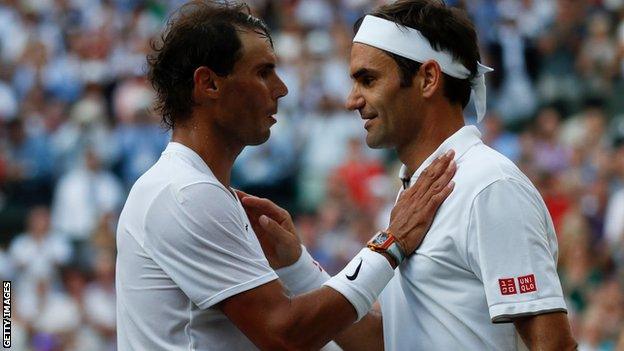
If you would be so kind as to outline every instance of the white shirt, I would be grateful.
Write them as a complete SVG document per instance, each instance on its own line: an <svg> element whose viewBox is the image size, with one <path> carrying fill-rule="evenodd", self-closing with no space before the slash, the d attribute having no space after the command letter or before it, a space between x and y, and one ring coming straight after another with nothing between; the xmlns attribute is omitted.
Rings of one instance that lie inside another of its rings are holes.
<svg viewBox="0 0 624 351"><path fill-rule="evenodd" d="M33 234L27 232L19 235L12 241L9 250L10 256L15 264L20 270L20 284L35 283L38 279L45 278L50 278L55 275L56 267L68 263L72 254L72 249L69 242L61 235L51 232L47 233L41 240L37 240Z"/></svg>
<svg viewBox="0 0 624 351"><path fill-rule="evenodd" d="M112 173L102 170L95 172L80 168L76 168L65 175L60 179L56 188L52 211L52 222L55 229L70 239L81 240L88 240L98 223L99 218L104 214L118 211L123 199L123 190L121 184Z"/></svg>
<svg viewBox="0 0 624 351"><path fill-rule="evenodd" d="M116 278L118 345L119 350L185 350L247 350L256 348L215 305L229 297L276 279L276 275L267 262L242 206L235 195L218 181L198 154L180 144L170 142L158 162L139 179L133 187L120 217L117 232L117 246L118 250Z"/></svg>
<svg viewBox="0 0 624 351"><path fill-rule="evenodd" d="M473 126L466 126L448 138L423 164L410 179L412 185L427 165L449 149L455 149L458 168L454 179L456 185L452 193L441 206L425 239L414 255L400 265L394 277L380 296L383 315L385 350L516 350L522 344L511 322L511 317L566 310L561 287L556 271L557 243L551 219L539 194L529 180L511 161L482 143L478 130Z"/></svg>
<svg viewBox="0 0 624 351"><path fill-rule="evenodd" d="M624 240L624 189L620 189L611 195L607 207L605 218L605 237L610 245L615 248Z"/></svg>

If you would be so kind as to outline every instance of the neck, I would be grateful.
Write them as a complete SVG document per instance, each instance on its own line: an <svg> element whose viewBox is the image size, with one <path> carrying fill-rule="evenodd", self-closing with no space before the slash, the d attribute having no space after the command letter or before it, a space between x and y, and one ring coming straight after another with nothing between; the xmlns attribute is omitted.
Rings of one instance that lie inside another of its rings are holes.
<svg viewBox="0 0 624 351"><path fill-rule="evenodd" d="M206 120L205 116L201 119L192 116L189 120L174 127L171 141L180 143L188 147L194 151L204 160L219 182L229 189L231 176L231 171L235 160L245 146L229 139L223 137L228 134L222 131L215 125L210 123L198 123Z"/></svg>
<svg viewBox="0 0 624 351"><path fill-rule="evenodd" d="M422 125L417 134L403 145L397 147L397 151L399 159L407 168L408 174L411 176L434 151L447 139L465 125L462 112L461 106L457 105L447 105L443 107L437 106L429 108L425 112Z"/></svg>

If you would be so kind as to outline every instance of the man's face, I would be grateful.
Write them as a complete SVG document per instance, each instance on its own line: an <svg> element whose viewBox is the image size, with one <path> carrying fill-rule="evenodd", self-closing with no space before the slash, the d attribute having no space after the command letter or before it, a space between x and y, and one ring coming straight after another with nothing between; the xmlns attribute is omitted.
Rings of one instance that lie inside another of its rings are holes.
<svg viewBox="0 0 624 351"><path fill-rule="evenodd" d="M239 31L239 36L242 42L241 57L236 63L231 74L222 79L219 89L222 89L220 103L221 114L217 122L224 132L235 137L242 145L257 145L267 141L270 135L270 128L276 121L274 116L277 112L278 104L278 99L286 95L288 90L275 71L276 57L267 38L250 30Z"/></svg>
<svg viewBox="0 0 624 351"><path fill-rule="evenodd" d="M351 51L350 72L354 82L351 92L347 100L346 107L350 110L358 110L365 123L364 127L367 131L366 141L368 146L372 148L380 148L399 147L410 141L417 133L419 126L419 121L418 117L422 100L415 83L410 87L401 87L399 67L392 58L380 50L364 44L354 43Z"/></svg>

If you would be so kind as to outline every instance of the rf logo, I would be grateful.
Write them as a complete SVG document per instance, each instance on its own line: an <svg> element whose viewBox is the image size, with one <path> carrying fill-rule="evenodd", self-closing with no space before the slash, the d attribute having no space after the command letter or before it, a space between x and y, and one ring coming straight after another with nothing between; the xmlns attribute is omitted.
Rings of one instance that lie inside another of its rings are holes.
<svg viewBox="0 0 624 351"><path fill-rule="evenodd" d="M513 278L503 278L498 280L500 289L502 295L510 295L517 294L517 292L515 284L515 279Z"/></svg>

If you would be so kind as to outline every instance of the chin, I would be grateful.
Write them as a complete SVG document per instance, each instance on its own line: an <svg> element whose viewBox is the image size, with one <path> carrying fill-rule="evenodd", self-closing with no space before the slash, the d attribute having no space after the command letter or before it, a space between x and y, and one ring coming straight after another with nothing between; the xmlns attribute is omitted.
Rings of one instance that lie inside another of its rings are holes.
<svg viewBox="0 0 624 351"><path fill-rule="evenodd" d="M267 131L265 133L257 135L251 140L246 144L250 146L260 145L264 143L269 140L270 134L270 129L267 129Z"/></svg>
<svg viewBox="0 0 624 351"><path fill-rule="evenodd" d="M384 142L383 138L376 137L370 134L369 133L366 137L366 143L369 148L376 149L389 148L388 143Z"/></svg>

